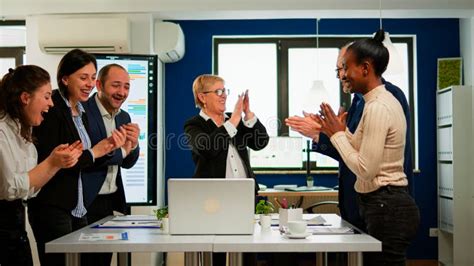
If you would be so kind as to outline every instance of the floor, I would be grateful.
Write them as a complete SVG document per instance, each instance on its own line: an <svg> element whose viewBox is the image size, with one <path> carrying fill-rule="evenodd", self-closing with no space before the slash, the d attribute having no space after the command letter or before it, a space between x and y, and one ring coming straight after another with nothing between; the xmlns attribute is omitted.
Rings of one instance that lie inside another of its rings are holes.
<svg viewBox="0 0 474 266"><path fill-rule="evenodd" d="M167 260L167 266L184 266L184 254L182 253L168 253ZM408 260L406 266L438 266L438 264L437 260ZM305 261L307 262L302 262L297 266L313 266L316 264L309 262ZM256 266L270 266L264 261L259 261ZM293 265L291 266L295 266L297 265ZM332 266L334 265L330 265L328 266Z"/></svg>

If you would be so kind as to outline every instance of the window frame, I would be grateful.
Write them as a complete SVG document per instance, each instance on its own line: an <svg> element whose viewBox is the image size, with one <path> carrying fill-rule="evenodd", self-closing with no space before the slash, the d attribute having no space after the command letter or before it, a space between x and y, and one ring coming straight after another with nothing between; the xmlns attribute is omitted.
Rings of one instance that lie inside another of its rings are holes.
<svg viewBox="0 0 474 266"><path fill-rule="evenodd" d="M289 107L288 100L289 96L288 63L288 51L292 48L316 48L316 36L273 36L269 37L257 36L213 36L213 73L218 74L218 56L220 44L267 43L275 43L277 47L277 109L278 120L283 121L289 114ZM417 130L416 119L415 115L416 113L415 99L416 95L415 72L415 36L407 35L390 35L391 43L406 43L408 55L407 69L408 77L408 101L410 109L410 127L411 125L410 137L412 145L412 155L414 168L417 168L418 162L417 154L418 143L415 138ZM348 43L356 40L371 37L368 35L319 35L319 48L339 48ZM342 92L342 88L340 85L340 105L346 107L346 111L351 103L351 99L350 95ZM277 136L289 136L289 129L283 122L277 131ZM334 170L339 167L322 167L311 164L311 170ZM266 169L256 168L260 170L286 171L291 169ZM303 163L303 169L307 168L305 160Z"/></svg>

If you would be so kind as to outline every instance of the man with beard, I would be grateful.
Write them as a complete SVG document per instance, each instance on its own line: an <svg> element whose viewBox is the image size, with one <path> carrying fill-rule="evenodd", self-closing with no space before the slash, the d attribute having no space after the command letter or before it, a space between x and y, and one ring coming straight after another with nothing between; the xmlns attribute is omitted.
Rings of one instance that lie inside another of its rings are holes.
<svg viewBox="0 0 474 266"><path fill-rule="evenodd" d="M87 223L91 224L109 215L113 215L113 211L126 213L126 204L123 183L121 176L121 167L128 169L134 166L139 156L138 138L140 131L138 125L131 122L130 115L120 108L129 95L130 85L129 73L121 66L116 64L110 64L105 66L100 70L96 85L98 91L83 104L86 112L90 127L90 137L93 144L110 135L116 130L127 133L125 138L116 141L123 143L122 147L109 154L107 162L96 165L84 173L84 204L87 210ZM83 265L110 265L112 253L90 253L83 256Z"/></svg>

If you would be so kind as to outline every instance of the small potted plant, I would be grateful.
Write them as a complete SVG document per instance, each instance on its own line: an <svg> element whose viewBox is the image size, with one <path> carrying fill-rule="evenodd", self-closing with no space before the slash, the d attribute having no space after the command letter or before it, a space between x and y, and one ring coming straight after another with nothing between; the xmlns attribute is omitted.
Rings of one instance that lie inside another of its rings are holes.
<svg viewBox="0 0 474 266"><path fill-rule="evenodd" d="M307 176L306 180L307 186L308 188L312 188L314 183L313 177L310 175L308 176Z"/></svg>
<svg viewBox="0 0 474 266"><path fill-rule="evenodd" d="M169 225L168 206L164 206L156 210L154 210L154 212L158 220L161 221L161 228L164 232L168 232Z"/></svg>
<svg viewBox="0 0 474 266"><path fill-rule="evenodd" d="M256 208L256 214L260 214L260 224L262 228L263 229L267 229L271 227L271 216L270 214L274 211L274 207L272 203L268 201L262 199L257 203Z"/></svg>

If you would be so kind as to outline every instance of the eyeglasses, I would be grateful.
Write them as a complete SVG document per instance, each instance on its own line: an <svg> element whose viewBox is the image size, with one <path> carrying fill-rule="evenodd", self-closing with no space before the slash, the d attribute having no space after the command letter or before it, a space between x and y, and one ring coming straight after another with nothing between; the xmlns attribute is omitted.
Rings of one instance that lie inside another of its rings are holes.
<svg viewBox="0 0 474 266"><path fill-rule="evenodd" d="M339 74L342 69L343 71L343 68L342 67L338 67L335 69L336 75L336 77L339 78Z"/></svg>
<svg viewBox="0 0 474 266"><path fill-rule="evenodd" d="M213 91L206 91L201 93L205 94L210 93L214 93L218 96L222 96L224 94L229 95L230 91L231 90L223 88L221 89L217 89Z"/></svg>

